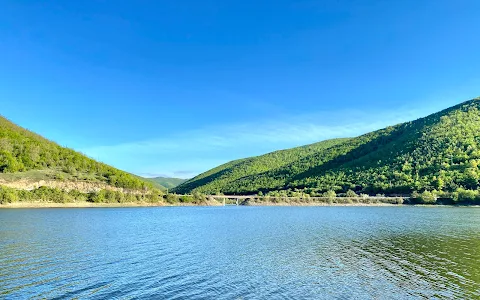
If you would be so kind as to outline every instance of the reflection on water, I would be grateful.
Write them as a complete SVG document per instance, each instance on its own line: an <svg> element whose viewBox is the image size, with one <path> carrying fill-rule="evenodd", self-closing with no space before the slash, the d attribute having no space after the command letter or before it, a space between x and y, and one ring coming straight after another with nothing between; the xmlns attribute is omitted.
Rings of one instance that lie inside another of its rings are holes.
<svg viewBox="0 0 480 300"><path fill-rule="evenodd" d="M401 290L403 297L419 297L452 299L453 298L472 299L480 297L480 271L478 263L480 262L480 234L472 235L458 233L454 236L444 235L432 235L421 233L414 233L410 234L397 234L373 239L361 240L355 240L338 247L336 257L349 274L355 274L357 280L366 282L371 295L382 296L381 286L387 287L393 285L395 289Z"/></svg>
<svg viewBox="0 0 480 300"><path fill-rule="evenodd" d="M417 299L425 298L450 299L454 298L471 299L480 298L480 209L467 208L377 207L235 207L201 208L185 208L29 209L0 210L0 298L12 299L25 298L141 298L242 299L266 298L275 299Z"/></svg>

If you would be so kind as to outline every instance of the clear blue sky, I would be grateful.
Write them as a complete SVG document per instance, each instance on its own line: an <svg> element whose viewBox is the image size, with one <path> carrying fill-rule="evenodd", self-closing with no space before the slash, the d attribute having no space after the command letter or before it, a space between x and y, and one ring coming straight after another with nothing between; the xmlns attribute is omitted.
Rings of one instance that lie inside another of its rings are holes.
<svg viewBox="0 0 480 300"><path fill-rule="evenodd" d="M190 177L226 161L340 136L353 136L399 122L413 119L480 95L480 0L387 1L311 1L195 0L133 1L118 0L88 1L31 1L3 0L0 5L0 114L63 145L120 168L141 175L162 175Z"/></svg>

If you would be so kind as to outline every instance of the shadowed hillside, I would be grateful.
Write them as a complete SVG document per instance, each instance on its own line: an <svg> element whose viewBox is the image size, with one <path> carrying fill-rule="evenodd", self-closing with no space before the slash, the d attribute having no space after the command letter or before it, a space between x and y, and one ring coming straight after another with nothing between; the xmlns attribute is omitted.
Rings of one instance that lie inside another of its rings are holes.
<svg viewBox="0 0 480 300"><path fill-rule="evenodd" d="M303 158L309 157L316 154L346 142L350 139L333 139L309 145L286 150L275 151L261 156L238 160L227 163L211 170L201 174L192 179L187 181L174 189L178 193L187 193L193 190L197 190L201 192L213 193L218 192L225 192L230 190L228 187L232 181L240 181L251 176L261 178L265 172L279 169ZM260 188L266 186L265 184L272 186L274 178L270 178L268 183L263 180L258 182Z"/></svg>

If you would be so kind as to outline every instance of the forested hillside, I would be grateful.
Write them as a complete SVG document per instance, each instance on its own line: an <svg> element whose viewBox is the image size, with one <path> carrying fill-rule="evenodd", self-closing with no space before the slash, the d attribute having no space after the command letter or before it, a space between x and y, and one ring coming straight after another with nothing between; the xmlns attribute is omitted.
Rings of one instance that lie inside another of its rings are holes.
<svg viewBox="0 0 480 300"><path fill-rule="evenodd" d="M179 186L176 191L187 193L193 191L205 193L250 194L255 193L286 194L300 192L318 196L328 192L345 193L350 190L359 193L374 195L380 193L385 194L436 193L463 193L478 194L480 174L480 99L477 98L421 119L393 126L351 139L328 141L316 144L318 147L310 148L311 152L306 153L299 148L291 149L229 163L202 174ZM274 153L286 153L289 160Z"/></svg>
<svg viewBox="0 0 480 300"><path fill-rule="evenodd" d="M27 179L32 178L36 180L52 179L61 181L68 180L94 182L104 183L114 187L142 190L153 187L150 183L140 178L89 158L73 150L59 146L59 145L16 125L4 118L0 116L0 179Z"/></svg>
<svg viewBox="0 0 480 300"><path fill-rule="evenodd" d="M286 166L302 158L305 158L337 145L347 142L350 139L333 139L305 146L284 150L277 151L260 156L233 161L220 166L199 175L174 189L177 193L184 193L189 192L198 188L197 191L210 193L231 191L228 187L232 181L239 180L248 176L254 176L260 179L265 172ZM263 179L258 181L259 187L263 187L263 182L267 185L271 185L270 177L266 183Z"/></svg>

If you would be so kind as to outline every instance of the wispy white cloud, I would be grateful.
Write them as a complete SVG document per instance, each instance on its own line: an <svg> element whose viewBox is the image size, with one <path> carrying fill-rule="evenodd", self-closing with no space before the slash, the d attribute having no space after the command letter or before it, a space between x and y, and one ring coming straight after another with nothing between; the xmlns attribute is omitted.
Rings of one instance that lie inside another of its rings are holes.
<svg viewBox="0 0 480 300"><path fill-rule="evenodd" d="M254 155L258 155L271 151L312 143L331 138L356 136L374 130L423 116L419 113L411 110L400 109L395 111L362 113L358 111L345 111L341 113L323 112L312 113L299 116L277 116L275 120L262 120L263 116L258 116L259 122L233 123L222 126L201 128L194 130L173 134L160 138L113 145L104 145L82 149L81 151L92 157L133 173L146 176L161 175L188 178L213 167L231 160Z"/></svg>

